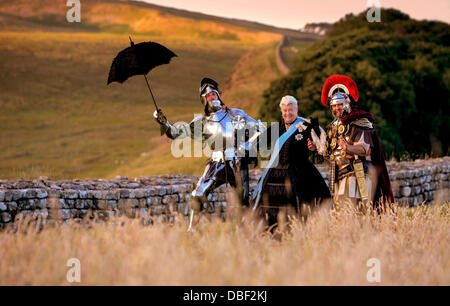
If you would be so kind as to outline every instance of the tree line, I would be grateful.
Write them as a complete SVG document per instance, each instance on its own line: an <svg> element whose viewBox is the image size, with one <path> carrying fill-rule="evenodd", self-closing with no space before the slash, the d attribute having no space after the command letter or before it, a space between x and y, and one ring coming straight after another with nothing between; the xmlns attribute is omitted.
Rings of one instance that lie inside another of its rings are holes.
<svg viewBox="0 0 450 306"><path fill-rule="evenodd" d="M334 74L344 74L354 79L360 92L359 107L372 113L376 120L376 127L381 138L384 150L388 158L393 156L397 159L449 155L450 120L449 107L450 73L450 26L446 23L431 21L418 21L397 10L391 9L381 9L381 22L369 23L366 18L367 11L356 15L349 14L333 25L324 38L316 42L296 56L290 73L282 78L275 80L263 94L264 100L259 110L261 118L268 122L282 118L277 107L282 96L289 94L297 97L299 101L299 112L300 116L317 117L322 126L326 126L332 119L330 110L321 104L320 97L323 84L328 77Z"/></svg>

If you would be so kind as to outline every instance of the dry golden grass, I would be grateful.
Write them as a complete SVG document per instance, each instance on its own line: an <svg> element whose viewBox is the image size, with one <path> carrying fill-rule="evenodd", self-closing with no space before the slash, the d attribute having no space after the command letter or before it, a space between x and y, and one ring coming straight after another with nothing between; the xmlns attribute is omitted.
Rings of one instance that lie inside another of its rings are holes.
<svg viewBox="0 0 450 306"><path fill-rule="evenodd" d="M164 65L152 71L149 76L156 99L171 122L183 121L190 122L195 112L202 112L197 91L199 81L206 76L213 77L224 88L240 58L255 49L271 52L268 48L281 38L280 34L236 26L231 22L193 18L190 14L173 14L163 9L145 8L136 4L117 1L84 1L82 5L82 23L69 24L64 17L68 9L64 1L56 3L52 0L33 1L18 0L13 2L0 0L0 25L5 25L0 32L0 136L3 146L0 152L0 174L2 179L34 179L42 175L57 179L113 177L117 175L135 176L168 173L202 174L204 159L160 159L170 153L170 143L160 141L159 127L152 117L154 108L143 79L135 76L123 84L114 83L106 86L107 76L112 60L119 50L129 46L128 35L132 36L135 42L156 41L168 47L178 55L169 65ZM245 95L259 95L267 82L257 87L245 87ZM257 56L256 65L263 57ZM255 82L261 79L255 76Z"/></svg>
<svg viewBox="0 0 450 306"><path fill-rule="evenodd" d="M0 285L72 285L65 279L70 267L66 267L67 259L75 257L81 261L81 280L80 285L371 285L365 277L369 269L366 264L370 258L378 258L381 264L381 283L372 283L379 285L450 285L449 228L449 204L415 208L395 208L395 213L384 214L378 217L369 214L363 216L347 211L321 211L304 222L293 219L285 226L278 239L263 232L260 224L249 216L236 214L225 222L203 218L193 233L186 233L187 224L183 221L177 221L173 225L157 223L151 226L142 226L138 220L118 219L90 226L73 224L48 227L39 233L21 224L17 233L0 232Z"/></svg>
<svg viewBox="0 0 450 306"><path fill-rule="evenodd" d="M82 2L81 15L81 23L71 27L86 30L96 30L134 35L138 33L156 36L169 37L181 37L195 39L218 39L248 41L264 43L280 39L281 35L260 30L254 30L236 26L226 19L220 22L199 19L190 17L188 13L186 17L169 14L164 8L154 9L147 7L141 7L131 3L107 1L92 1L86 0ZM18 16L22 18L18 21L23 23L23 19L43 25L52 25L58 27L68 27L65 17L69 9L64 1L44 0L32 2L25 0L17 0L13 2L0 1L0 13L6 14L7 17ZM305 37L311 36L305 33Z"/></svg>
<svg viewBox="0 0 450 306"><path fill-rule="evenodd" d="M157 160L162 150L155 151L154 139L163 139L159 133L159 126L152 118L154 107L142 77L131 78L123 84L114 83L106 86L107 75L112 60L118 51L128 46L128 36L108 33L0 32L0 68L0 98L0 138L3 146L0 152L0 171L2 179L16 179L20 177L32 179L45 175L55 179L114 177L118 174L132 176L171 173L200 174L204 166L204 161L189 160L198 167L185 170L186 159L164 158L171 161ZM200 80L205 76L212 77L224 85L241 57L259 45L240 41L175 39L168 37L155 37L144 35L134 36L136 42L155 40L173 50L178 56L170 64L159 67L148 75L157 101L171 122L183 121L190 122L195 112L203 112L197 91ZM133 168L143 152L152 152L143 161L144 167ZM165 154L170 154L170 143L166 143Z"/></svg>

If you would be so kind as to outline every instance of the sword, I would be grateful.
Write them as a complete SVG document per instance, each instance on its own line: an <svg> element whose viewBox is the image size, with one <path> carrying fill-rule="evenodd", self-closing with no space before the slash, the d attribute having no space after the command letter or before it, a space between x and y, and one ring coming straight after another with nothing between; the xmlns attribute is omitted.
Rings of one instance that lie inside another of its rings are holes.
<svg viewBox="0 0 450 306"><path fill-rule="evenodd" d="M334 159L331 163L329 173L330 177L329 178L329 187L332 198L334 196L335 188L335 169L336 165Z"/></svg>
<svg viewBox="0 0 450 306"><path fill-rule="evenodd" d="M367 202L369 198L368 197L368 192L365 177L363 163L358 157L358 155L355 155L355 160L353 163L354 170L356 179L358 184L358 187L360 192L361 198L363 202Z"/></svg>

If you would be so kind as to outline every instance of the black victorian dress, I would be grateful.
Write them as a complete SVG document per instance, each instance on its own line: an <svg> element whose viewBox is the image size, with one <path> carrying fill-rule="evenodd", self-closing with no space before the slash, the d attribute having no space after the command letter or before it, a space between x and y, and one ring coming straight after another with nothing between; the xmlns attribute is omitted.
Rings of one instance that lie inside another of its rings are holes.
<svg viewBox="0 0 450 306"><path fill-rule="evenodd" d="M279 160L277 165L269 170L262 188L261 207L263 213L267 214L268 220L268 226L275 224L278 216L279 208L289 206L293 207L298 214L303 205L310 205L314 206L319 205L326 199L330 199L331 197L329 189L320 173L309 158L310 152L307 146L307 139L311 137L312 125L306 121L286 140L279 153ZM279 132L279 136L286 132L286 126L283 120L278 124ZM271 127L265 132L269 134L266 136L269 143L271 138ZM316 133L320 136L320 131L317 124Z"/></svg>

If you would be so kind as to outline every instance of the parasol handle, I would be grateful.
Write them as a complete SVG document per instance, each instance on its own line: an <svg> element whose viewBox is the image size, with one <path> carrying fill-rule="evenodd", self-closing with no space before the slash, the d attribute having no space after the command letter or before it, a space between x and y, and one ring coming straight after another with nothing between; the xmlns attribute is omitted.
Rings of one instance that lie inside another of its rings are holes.
<svg viewBox="0 0 450 306"><path fill-rule="evenodd" d="M156 102L154 97L150 86L146 75L145 76L145 72L143 75L144 75L147 86L149 90L155 106L156 110L159 111L159 108Z"/></svg>

